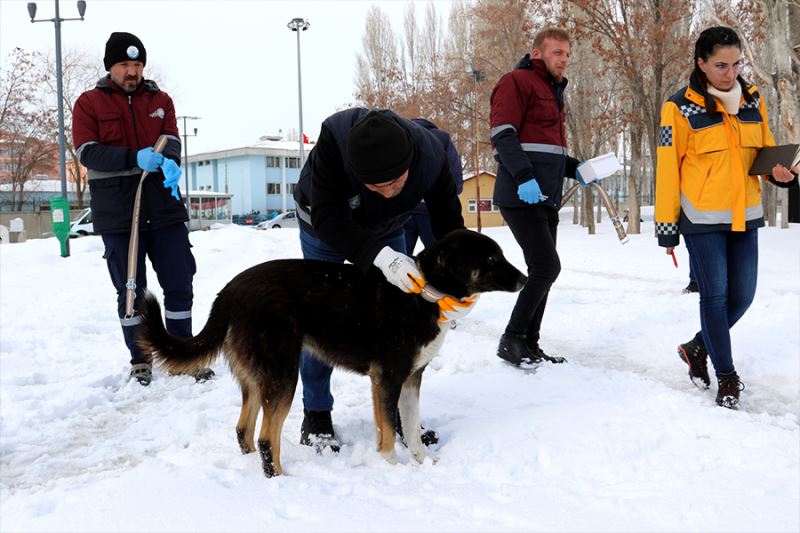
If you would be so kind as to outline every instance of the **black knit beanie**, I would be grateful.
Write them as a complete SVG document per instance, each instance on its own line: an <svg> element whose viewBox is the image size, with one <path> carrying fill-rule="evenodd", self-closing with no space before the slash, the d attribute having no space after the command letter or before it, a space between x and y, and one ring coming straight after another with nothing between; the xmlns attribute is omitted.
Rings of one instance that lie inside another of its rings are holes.
<svg viewBox="0 0 800 533"><path fill-rule="evenodd" d="M350 129L347 144L347 153L350 164L356 177L364 183L373 184L388 182L400 177L411 165L414 151L409 133L395 120L377 111L371 111Z"/></svg>
<svg viewBox="0 0 800 533"><path fill-rule="evenodd" d="M106 71L110 71L111 67L117 63L127 61L139 61L146 66L146 51L142 43L139 38L132 34L124 32L113 32L109 38L105 47L104 66Z"/></svg>

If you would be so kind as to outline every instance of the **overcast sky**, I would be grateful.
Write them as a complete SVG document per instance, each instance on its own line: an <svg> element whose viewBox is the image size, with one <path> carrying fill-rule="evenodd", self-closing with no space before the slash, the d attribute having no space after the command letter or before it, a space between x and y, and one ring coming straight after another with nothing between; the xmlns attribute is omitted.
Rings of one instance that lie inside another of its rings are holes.
<svg viewBox="0 0 800 533"><path fill-rule="evenodd" d="M153 76L174 99L178 115L200 116L201 120L191 122L188 128L198 127L198 136L188 138L189 154L252 144L260 136L298 128L297 55L296 34L285 26L292 18L302 17L310 21L311 27L301 35L304 130L312 140L318 136L320 123L331 113L353 101L356 55L360 52L366 14L373 2L366 0L279 1L179 0L87 0L86 20L62 23L62 49L77 49L95 55L101 65L105 42L112 31L125 31L136 34L142 41L147 51L146 78L150 71L164 73L164 81ZM0 56L3 62L14 47L53 53L55 47L55 31L53 22L30 24L25 0L0 0ZM378 5L390 17L395 33L401 32L404 12L409 2L405 0L382 0ZM55 17L55 0L38 0L37 19ZM60 0L61 18L77 17L76 1ZM434 0L435 8L446 23L449 12L450 0ZM418 19L423 19L427 2L415 2Z"/></svg>

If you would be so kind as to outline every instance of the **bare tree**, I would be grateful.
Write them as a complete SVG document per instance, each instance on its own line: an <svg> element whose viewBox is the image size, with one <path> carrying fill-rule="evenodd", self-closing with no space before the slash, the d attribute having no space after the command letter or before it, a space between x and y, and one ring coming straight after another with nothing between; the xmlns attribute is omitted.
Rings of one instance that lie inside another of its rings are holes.
<svg viewBox="0 0 800 533"><path fill-rule="evenodd" d="M57 155L57 149L53 141L56 134L56 125L54 109L47 106L42 96L43 75L40 66L42 62L41 54L16 48L8 55L7 66L0 76L0 147L2 151L5 169L4 181L10 185L8 201L15 209L20 210L25 200L25 184L36 174L52 169L54 159Z"/></svg>
<svg viewBox="0 0 800 533"><path fill-rule="evenodd" d="M591 39L596 58L607 67L610 76L619 76L624 83L630 102L627 123L633 126L631 147L632 167L638 171L631 172L628 233L639 233L640 193L644 179L654 182L654 163L661 104L686 80L691 62L689 30L694 8L694 0L651 0L644 2L637 0L568 0L576 9L572 21L579 38ZM649 151L643 151L641 142L645 142ZM650 161L642 160L647 155Z"/></svg>
<svg viewBox="0 0 800 533"><path fill-rule="evenodd" d="M65 143L66 155L73 164L68 166L68 180L75 184L78 205L79 209L84 207L84 195L88 186L86 174L77 156L72 140L72 111L77 98L84 92L94 87L98 80L105 75L101 60L84 51L78 50L66 50L62 57L62 89L64 113ZM47 62L45 72L45 83L51 94L56 95L56 71L54 58L50 57Z"/></svg>
<svg viewBox="0 0 800 533"><path fill-rule="evenodd" d="M402 71L398 54L396 38L387 15L379 7L372 5L367 15L365 31L362 38L363 54L357 54L356 98L368 107L383 108L394 108L401 96Z"/></svg>

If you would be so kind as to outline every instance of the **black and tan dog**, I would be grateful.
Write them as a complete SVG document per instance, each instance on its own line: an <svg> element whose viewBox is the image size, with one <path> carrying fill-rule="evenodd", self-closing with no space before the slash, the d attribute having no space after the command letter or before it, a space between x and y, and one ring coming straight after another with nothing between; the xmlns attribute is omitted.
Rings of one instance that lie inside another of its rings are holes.
<svg viewBox="0 0 800 533"><path fill-rule="evenodd" d="M257 443L267 477L283 474L280 461L280 435L294 395L303 347L328 364L371 376L378 450L388 462L395 462L395 413L398 406L410 453L420 463L428 455L420 440L419 391L423 370L440 348L448 327L439 322L439 306L417 295L405 293L389 283L375 267L365 275L354 266L312 260L288 259L265 262L240 273L225 286L213 303L207 324L195 338L182 340L170 336L163 326L159 304L152 294L146 294L139 342L167 371L184 374L209 365L222 351L242 389L243 404L236 430L242 453L255 452L254 437L257 414L263 409L263 421ZM489 237L467 230L457 230L421 253L416 261L429 286L458 299L487 291L518 291L527 278L505 259L499 246Z"/></svg>

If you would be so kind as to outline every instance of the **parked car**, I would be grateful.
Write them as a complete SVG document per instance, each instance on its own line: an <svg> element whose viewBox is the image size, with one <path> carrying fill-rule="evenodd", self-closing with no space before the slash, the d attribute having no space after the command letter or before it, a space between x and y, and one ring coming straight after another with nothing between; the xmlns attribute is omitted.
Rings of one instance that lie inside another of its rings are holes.
<svg viewBox="0 0 800 533"><path fill-rule="evenodd" d="M268 220L270 216L266 214L256 213L250 213L252 214L240 215L232 215L232 223L239 225L245 225L254 226L260 223Z"/></svg>
<svg viewBox="0 0 800 533"><path fill-rule="evenodd" d="M294 210L290 210L278 215L270 220L259 223L256 227L257 229L262 230L277 228L294 228L298 227L298 219Z"/></svg>
<svg viewBox="0 0 800 533"><path fill-rule="evenodd" d="M92 217L91 208L84 209L70 225L70 238L75 238L94 234Z"/></svg>

